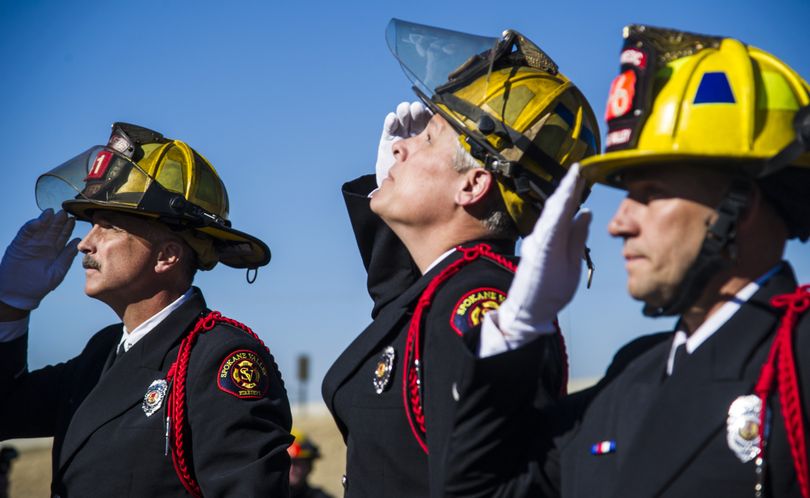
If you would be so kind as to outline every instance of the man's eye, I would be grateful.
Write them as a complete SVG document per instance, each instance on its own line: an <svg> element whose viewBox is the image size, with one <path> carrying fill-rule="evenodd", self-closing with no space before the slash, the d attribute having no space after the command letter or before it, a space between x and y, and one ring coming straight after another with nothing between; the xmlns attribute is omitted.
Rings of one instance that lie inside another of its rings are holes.
<svg viewBox="0 0 810 498"><path fill-rule="evenodd" d="M665 192L659 189L651 189L646 192L644 196L646 203L666 198L667 196Z"/></svg>
<svg viewBox="0 0 810 498"><path fill-rule="evenodd" d="M98 224L100 228L101 228L105 230L117 232L124 231L119 227L111 223L106 222L102 222Z"/></svg>
<svg viewBox="0 0 810 498"><path fill-rule="evenodd" d="M669 196L663 189L650 187L652 188L643 188L634 190L628 193L628 197L643 204L648 204L653 201L663 199Z"/></svg>

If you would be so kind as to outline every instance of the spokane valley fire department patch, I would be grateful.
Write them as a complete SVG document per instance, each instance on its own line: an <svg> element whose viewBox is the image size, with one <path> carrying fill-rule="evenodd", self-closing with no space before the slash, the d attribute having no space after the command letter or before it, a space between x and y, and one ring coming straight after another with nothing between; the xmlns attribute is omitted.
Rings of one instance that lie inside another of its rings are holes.
<svg viewBox="0 0 810 498"><path fill-rule="evenodd" d="M236 397L246 399L262 398L267 393L269 386L268 370L264 362L257 353L249 350L238 350L228 354L218 370L218 383L219 389Z"/></svg>
<svg viewBox="0 0 810 498"><path fill-rule="evenodd" d="M503 291L493 288L477 288L464 295L458 302L453 309L450 319L450 325L461 337L476 327L480 326L484 316L488 312L499 308L500 304L506 299L506 295Z"/></svg>

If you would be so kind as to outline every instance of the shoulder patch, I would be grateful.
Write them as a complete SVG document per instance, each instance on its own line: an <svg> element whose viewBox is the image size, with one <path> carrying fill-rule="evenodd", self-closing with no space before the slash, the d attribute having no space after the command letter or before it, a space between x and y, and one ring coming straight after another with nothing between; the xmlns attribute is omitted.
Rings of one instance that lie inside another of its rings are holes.
<svg viewBox="0 0 810 498"><path fill-rule="evenodd" d="M218 371L217 380L219 389L238 398L247 399L261 398L265 396L269 388L268 370L263 360L255 351L240 349L228 354L223 361Z"/></svg>
<svg viewBox="0 0 810 498"><path fill-rule="evenodd" d="M499 308L500 304L506 299L506 293L496 288L483 287L474 289L463 295L453 308L450 318L450 326L455 330L458 335L462 336L481 324L484 315L488 312Z"/></svg>

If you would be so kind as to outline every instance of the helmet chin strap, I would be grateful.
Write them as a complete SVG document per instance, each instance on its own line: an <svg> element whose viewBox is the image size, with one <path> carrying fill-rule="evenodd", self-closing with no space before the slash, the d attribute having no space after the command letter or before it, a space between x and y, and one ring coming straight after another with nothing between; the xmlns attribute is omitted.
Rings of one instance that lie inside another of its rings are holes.
<svg viewBox="0 0 810 498"><path fill-rule="evenodd" d="M649 317L674 316L683 314L701 295L710 279L719 272L731 266L737 257L736 237L738 222L746 207L751 193L751 182L743 179L735 179L726 195L717 208L718 218L708 229L699 253L681 281L672 299L662 306L644 305L643 314Z"/></svg>

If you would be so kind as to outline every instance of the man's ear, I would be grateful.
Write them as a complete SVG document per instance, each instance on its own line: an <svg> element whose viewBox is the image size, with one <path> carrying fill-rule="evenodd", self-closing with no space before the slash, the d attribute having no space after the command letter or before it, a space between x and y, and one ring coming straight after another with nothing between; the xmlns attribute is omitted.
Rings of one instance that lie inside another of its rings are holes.
<svg viewBox="0 0 810 498"><path fill-rule="evenodd" d="M184 251L180 242L172 240L169 240L162 242L157 254L155 269L155 273L165 273L178 266L180 263L184 255Z"/></svg>
<svg viewBox="0 0 810 498"><path fill-rule="evenodd" d="M494 183L494 179L492 173L482 168L471 168L462 175L461 182L454 199L456 203L461 206L469 207L477 204L484 199Z"/></svg>

